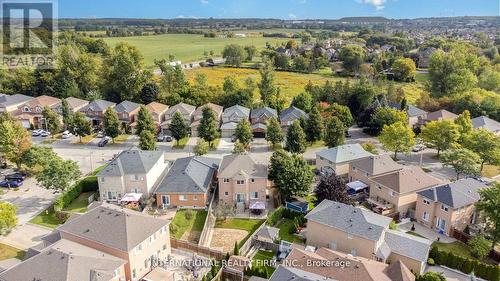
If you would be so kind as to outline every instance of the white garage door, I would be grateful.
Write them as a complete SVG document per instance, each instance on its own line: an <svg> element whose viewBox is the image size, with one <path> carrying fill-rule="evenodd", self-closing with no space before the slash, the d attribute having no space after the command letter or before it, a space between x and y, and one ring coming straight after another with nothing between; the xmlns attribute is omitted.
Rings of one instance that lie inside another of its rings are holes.
<svg viewBox="0 0 500 281"><path fill-rule="evenodd" d="M21 120L22 126L25 128L30 128L30 124L29 120Z"/></svg>

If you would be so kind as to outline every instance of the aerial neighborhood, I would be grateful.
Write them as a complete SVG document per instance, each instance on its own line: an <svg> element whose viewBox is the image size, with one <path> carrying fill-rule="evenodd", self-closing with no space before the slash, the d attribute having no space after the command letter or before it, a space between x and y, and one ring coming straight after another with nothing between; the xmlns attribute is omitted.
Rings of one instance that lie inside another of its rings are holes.
<svg viewBox="0 0 500 281"><path fill-rule="evenodd" d="M386 281L500 280L500 53L499 17L427 17L428 5L413 19L392 19L376 16L301 21L295 13L285 20L246 17L209 16L214 1L201 1L195 11L208 17L182 16L173 19L129 17L88 18L67 13L66 8L82 9L80 1L60 3L64 17L60 17L55 67L0 67L0 281L320 281ZM375 15L386 13L385 6L422 8L402 1L352 1L351 5L373 9ZM332 3L322 1L278 1L284 6L332 10ZM158 8L150 2L145 2L129 11ZM191 5L178 2L172 10ZM229 10L245 8L236 2ZM248 1L249 8L259 1Z"/></svg>

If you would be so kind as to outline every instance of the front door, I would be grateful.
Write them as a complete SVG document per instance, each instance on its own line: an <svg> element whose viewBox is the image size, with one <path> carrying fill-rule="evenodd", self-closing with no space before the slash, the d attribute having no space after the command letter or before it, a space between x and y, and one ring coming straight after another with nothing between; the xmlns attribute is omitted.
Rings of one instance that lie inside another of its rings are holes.
<svg viewBox="0 0 500 281"><path fill-rule="evenodd" d="M443 219L439 217L438 218L438 219L436 223L436 227L440 230L444 231L446 227L446 221Z"/></svg>
<svg viewBox="0 0 500 281"><path fill-rule="evenodd" d="M236 195L236 199L237 203L244 202L245 202L245 194L239 193L237 194Z"/></svg>
<svg viewBox="0 0 500 281"><path fill-rule="evenodd" d="M163 208L166 208L170 206L170 196L168 195L162 195L162 204Z"/></svg>

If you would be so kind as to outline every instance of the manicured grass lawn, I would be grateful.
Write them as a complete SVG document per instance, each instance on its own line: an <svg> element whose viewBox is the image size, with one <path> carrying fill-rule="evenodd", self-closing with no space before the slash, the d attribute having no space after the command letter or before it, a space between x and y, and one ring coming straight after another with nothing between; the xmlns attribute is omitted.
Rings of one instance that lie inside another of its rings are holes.
<svg viewBox="0 0 500 281"><path fill-rule="evenodd" d="M53 206L52 206L47 209L47 210L42 212L31 220L30 222L34 224L36 224L50 228L55 228L59 225L63 223L63 221L62 221L55 216L55 214Z"/></svg>
<svg viewBox="0 0 500 281"><path fill-rule="evenodd" d="M430 77L429 73L417 73L415 79L415 81L422 83L424 83L428 81L429 81Z"/></svg>
<svg viewBox="0 0 500 281"><path fill-rule="evenodd" d="M292 230L293 231L295 227L292 220L288 219L282 219L278 224L277 226L280 230L279 235L281 239L292 243L304 244L304 239L292 234Z"/></svg>
<svg viewBox="0 0 500 281"><path fill-rule="evenodd" d="M458 241L454 241L456 242L450 243L435 242L434 241L433 246L437 246L439 250L448 252L452 252L454 254L458 256L466 257L467 258L476 260L477 259L471 255L470 248L465 243Z"/></svg>
<svg viewBox="0 0 500 281"><path fill-rule="evenodd" d="M177 211L172 223L176 225L178 229L176 233L172 235L179 240L185 232L197 231L201 232L203 229L207 214L207 211L203 210L190 210L193 214L192 218L188 220L184 214L189 210L185 209Z"/></svg>
<svg viewBox="0 0 500 281"><path fill-rule="evenodd" d="M484 165L483 170L482 172L483 176L488 177L494 177L500 174L500 166L486 165Z"/></svg>
<svg viewBox="0 0 500 281"><path fill-rule="evenodd" d="M181 139L177 142L176 140L173 145L173 149L184 149L184 148L186 145L189 139L190 138L186 137L182 139Z"/></svg>
<svg viewBox="0 0 500 281"><path fill-rule="evenodd" d="M82 141L80 143L80 137L76 136L72 141L73 144L87 144L96 137L96 134L91 134L93 135L87 135L89 136L82 137Z"/></svg>
<svg viewBox="0 0 500 281"><path fill-rule="evenodd" d="M248 235L243 240L239 242L239 246L241 247L246 241L265 221L265 220L248 219L236 218L229 218L225 221L217 221L215 225L216 228L220 228L237 229L248 231Z"/></svg>
<svg viewBox="0 0 500 281"><path fill-rule="evenodd" d="M272 261L273 257L275 256L275 252L273 251L269 251L259 250L255 255L252 260L252 266L262 266L265 264L272 264L269 262L263 262L266 261ZM271 275L274 272L276 268L269 265L264 266Z"/></svg>
<svg viewBox="0 0 500 281"><path fill-rule="evenodd" d="M254 36L248 36L244 38L207 38L199 34L167 34L163 35L140 36L126 37L122 37L104 38L104 41L113 47L120 42L125 42L137 47L143 56L147 67L154 67L154 59L168 59L169 54L174 55L176 60L180 60L183 63L207 59L204 56L204 52L214 51L214 57L220 57L223 49L227 44L254 45L259 49L265 48L267 42L274 46L278 43L286 42L290 39L282 38L265 38L258 34Z"/></svg>
<svg viewBox="0 0 500 281"><path fill-rule="evenodd" d="M120 144L125 142L129 137L131 136L127 134L123 134L118 136L114 139L114 143L116 144ZM112 142L109 144L113 144L113 140Z"/></svg>
<svg viewBox="0 0 500 281"><path fill-rule="evenodd" d="M10 246L5 244L1 244L0 242L0 260L3 260L12 258L16 258L22 260L24 257L26 253L26 252Z"/></svg>
<svg viewBox="0 0 500 281"><path fill-rule="evenodd" d="M325 145L325 143L322 139L321 141L317 141L311 144L309 142L308 145L309 145L308 148L317 148L324 147Z"/></svg>
<svg viewBox="0 0 500 281"><path fill-rule="evenodd" d="M211 146L209 150L211 151L215 151L217 148L220 142L220 138L217 139L212 142L212 148Z"/></svg>
<svg viewBox="0 0 500 281"><path fill-rule="evenodd" d="M88 198L95 192L87 192L85 193L81 193L69 206L64 209L66 211L81 213L82 213L86 212L88 204Z"/></svg>

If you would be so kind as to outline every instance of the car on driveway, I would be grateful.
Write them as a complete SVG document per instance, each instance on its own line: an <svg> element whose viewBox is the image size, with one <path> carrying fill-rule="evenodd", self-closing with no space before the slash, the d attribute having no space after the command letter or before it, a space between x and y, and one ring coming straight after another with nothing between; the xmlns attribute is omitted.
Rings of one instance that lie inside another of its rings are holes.
<svg viewBox="0 0 500 281"><path fill-rule="evenodd" d="M32 131L32 135L33 137L37 137L40 136L43 131L44 130L38 129Z"/></svg>
<svg viewBox="0 0 500 281"><path fill-rule="evenodd" d="M110 137L106 136L100 140L98 144L98 147L103 147L108 144L111 139Z"/></svg>
<svg viewBox="0 0 500 281"><path fill-rule="evenodd" d="M23 172L18 172L10 174L9 174L5 176L5 180L9 180L8 181L12 180L19 181L23 181L27 178L27 174Z"/></svg>
<svg viewBox="0 0 500 281"><path fill-rule="evenodd" d="M157 141L162 142L172 142L173 140L173 138L171 136L167 135L158 135L157 140Z"/></svg>
<svg viewBox="0 0 500 281"><path fill-rule="evenodd" d="M51 136L51 133L48 131L43 130L41 134L39 135L42 137L47 137Z"/></svg>
<svg viewBox="0 0 500 281"><path fill-rule="evenodd" d="M72 135L72 133L68 131L64 131L61 136L62 139L67 139L71 137Z"/></svg>
<svg viewBox="0 0 500 281"><path fill-rule="evenodd" d="M99 138L104 138L105 136L103 132L102 131L98 131L96 137Z"/></svg>
<svg viewBox="0 0 500 281"><path fill-rule="evenodd" d="M5 180L0 182L0 187L5 187L10 188L15 187L19 187L23 185L23 183L22 181L12 180Z"/></svg>
<svg viewBox="0 0 500 281"><path fill-rule="evenodd" d="M418 152L422 151L426 149L426 146L422 144L418 144L416 145L412 148L413 153L414 152Z"/></svg>

